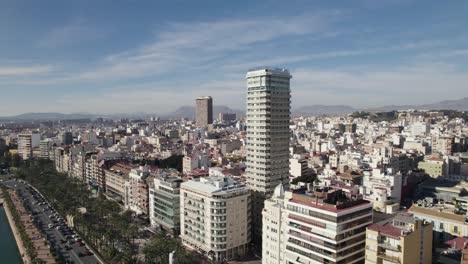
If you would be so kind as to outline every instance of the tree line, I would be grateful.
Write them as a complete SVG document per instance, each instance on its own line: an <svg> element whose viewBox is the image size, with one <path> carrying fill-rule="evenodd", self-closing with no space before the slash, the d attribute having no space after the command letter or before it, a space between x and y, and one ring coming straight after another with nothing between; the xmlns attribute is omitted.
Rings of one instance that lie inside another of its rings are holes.
<svg viewBox="0 0 468 264"><path fill-rule="evenodd" d="M86 183L81 180L56 171L53 162L46 160L31 160L24 163L16 172L16 176L27 181L41 192L58 212L64 216L73 216L74 229L95 249L99 252L102 258L109 263L139 263L137 239L139 235L137 225L133 220L131 211L124 211L117 202L109 200L101 193L94 195ZM164 237L157 236L146 244L143 250L144 255L145 263L168 263L169 253L175 250L178 263L192 263L188 253L183 249L178 241ZM80 213L80 208L86 208L86 213Z"/></svg>

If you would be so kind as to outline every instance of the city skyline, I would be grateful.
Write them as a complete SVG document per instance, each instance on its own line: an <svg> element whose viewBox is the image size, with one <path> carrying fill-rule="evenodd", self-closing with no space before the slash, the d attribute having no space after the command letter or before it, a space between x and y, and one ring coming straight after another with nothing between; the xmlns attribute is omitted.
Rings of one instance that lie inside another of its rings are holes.
<svg viewBox="0 0 468 264"><path fill-rule="evenodd" d="M420 104L468 96L463 85L468 81L466 65L468 52L466 48L468 38L462 34L467 25L464 15L466 2L443 3L436 1L360 1L338 5L322 2L295 1L291 2L265 1L253 3L220 3L209 1L197 5L189 4L181 11L174 3L140 3L130 6L107 2L91 5L79 3L69 6L59 2L50 1L47 5L52 11L45 18L38 3L7 2L0 3L0 58L0 89L3 101L0 110L3 116L29 112L86 112L106 114L120 112L168 112L175 109L172 104L193 105L193 98L203 95L212 95L218 104L245 110L245 72L251 67L266 65L285 67L294 73L292 97L293 108L310 104L345 105L362 108L393 104Z"/></svg>

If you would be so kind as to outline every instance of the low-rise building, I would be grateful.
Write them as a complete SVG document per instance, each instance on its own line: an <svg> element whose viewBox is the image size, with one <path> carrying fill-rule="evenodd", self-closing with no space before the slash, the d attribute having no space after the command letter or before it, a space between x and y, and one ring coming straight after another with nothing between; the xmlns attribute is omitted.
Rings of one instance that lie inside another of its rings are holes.
<svg viewBox="0 0 468 264"><path fill-rule="evenodd" d="M451 239L455 237L468 237L468 224L465 215L455 214L454 207L447 205L440 205L424 204L420 205L414 204L408 211L415 217L426 221L432 223L434 235L433 236L433 241L435 245L439 245L446 241Z"/></svg>
<svg viewBox="0 0 468 264"><path fill-rule="evenodd" d="M371 264L376 263L413 263L428 264L432 263L432 223L418 219L407 213L405 214L399 214L394 217L372 225L367 228L366 235L366 256L365 263Z"/></svg>

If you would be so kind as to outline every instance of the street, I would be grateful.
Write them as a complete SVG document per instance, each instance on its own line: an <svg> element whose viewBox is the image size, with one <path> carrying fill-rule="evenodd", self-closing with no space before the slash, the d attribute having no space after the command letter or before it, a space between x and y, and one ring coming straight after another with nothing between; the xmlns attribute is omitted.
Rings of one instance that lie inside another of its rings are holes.
<svg viewBox="0 0 468 264"><path fill-rule="evenodd" d="M27 183L17 180L3 180L3 184L13 189L17 190L24 203L24 207L30 212L33 217L35 225L42 231L44 232L50 244L55 250L56 254L60 257L63 263L97 264L101 263L88 247L84 241L69 227L67 225L63 217L58 214L48 203L41 194L37 192Z"/></svg>

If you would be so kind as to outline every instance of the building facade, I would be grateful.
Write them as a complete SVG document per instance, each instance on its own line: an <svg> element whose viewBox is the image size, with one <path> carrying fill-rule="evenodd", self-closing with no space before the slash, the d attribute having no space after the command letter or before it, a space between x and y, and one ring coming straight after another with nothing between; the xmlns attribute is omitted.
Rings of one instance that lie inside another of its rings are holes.
<svg viewBox="0 0 468 264"><path fill-rule="evenodd" d="M253 201L252 205L254 242L257 246L261 246L262 218L261 212L263 208L265 199L271 196L275 187L281 183L288 184L289 180L289 143L291 134L289 129L290 117L290 80L292 77L287 69L263 68L249 70L246 76L247 82L247 148L246 173L247 183L253 192Z"/></svg>
<svg viewBox="0 0 468 264"><path fill-rule="evenodd" d="M364 249L366 227L372 223L373 217L372 204L362 198L356 189L350 190L333 187L317 187L284 192L280 189L275 190L272 198L265 201L265 208L263 212L263 246L262 263L266 264L281 263L361 263L364 259Z"/></svg>
<svg viewBox="0 0 468 264"><path fill-rule="evenodd" d="M379 223L374 224L368 227L366 233L366 264L389 263L413 263L428 264L432 263L432 224L428 222L415 218L410 214L399 214L392 218Z"/></svg>
<svg viewBox="0 0 468 264"><path fill-rule="evenodd" d="M154 185L149 192L149 214L150 222L153 227L160 227L168 232L172 233L174 235L178 235L180 232L180 186L183 181L180 177L170 176L162 174L154 179Z"/></svg>
<svg viewBox="0 0 468 264"><path fill-rule="evenodd" d="M24 160L30 159L32 156L33 152L33 148L39 147L40 141L40 134L36 133L26 133L22 134L18 134L18 153L20 157Z"/></svg>
<svg viewBox="0 0 468 264"><path fill-rule="evenodd" d="M204 96L202 97L198 97L196 100L196 126L199 127L205 127L213 123L213 100L211 96Z"/></svg>
<svg viewBox="0 0 468 264"><path fill-rule="evenodd" d="M197 251L207 256L214 261L229 261L245 255L248 251L251 238L250 223L250 193L247 185L235 183L231 178L214 176L199 179L200 181L189 181L181 184L180 205L181 238L184 246Z"/></svg>

